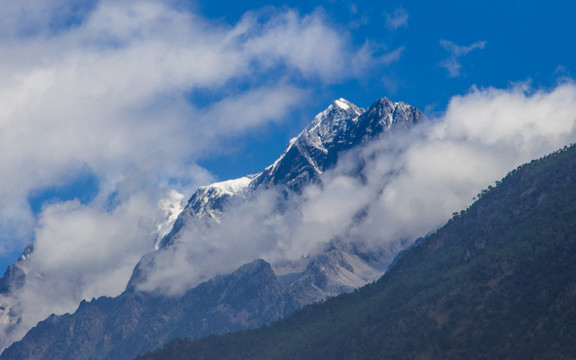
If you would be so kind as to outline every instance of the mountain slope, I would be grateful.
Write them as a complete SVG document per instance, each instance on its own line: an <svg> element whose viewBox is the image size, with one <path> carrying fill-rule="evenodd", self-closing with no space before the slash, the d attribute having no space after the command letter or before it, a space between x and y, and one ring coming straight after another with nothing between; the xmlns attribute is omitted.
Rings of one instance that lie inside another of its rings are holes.
<svg viewBox="0 0 576 360"><path fill-rule="evenodd" d="M284 294L269 264L260 259L242 267L230 275L215 278L200 285L179 297L168 297L139 292L126 292L115 298L104 297L87 302L82 302L75 313L58 316L54 315L41 322L26 335L23 341L16 343L4 351L0 359L129 359L160 345L177 336L199 337L263 325L286 315L297 309L298 305L294 299Z"/></svg>
<svg viewBox="0 0 576 360"><path fill-rule="evenodd" d="M343 295L320 304L309 306L268 328L193 341L175 341L161 351L139 358L143 360L180 359L444 359L574 359L576 355L576 179L576 147L571 147L512 171L500 184L480 194L480 199L468 209L457 215L443 227L401 254L395 263L382 279L351 294Z"/></svg>

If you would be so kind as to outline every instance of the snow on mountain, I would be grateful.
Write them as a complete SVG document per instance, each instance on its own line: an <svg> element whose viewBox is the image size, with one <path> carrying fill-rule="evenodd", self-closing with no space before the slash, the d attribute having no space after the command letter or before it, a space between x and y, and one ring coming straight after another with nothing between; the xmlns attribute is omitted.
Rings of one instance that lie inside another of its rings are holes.
<svg viewBox="0 0 576 360"><path fill-rule="evenodd" d="M248 176L240 178L221 182L212 184L207 187L214 188L220 190L222 194L233 195L242 191L248 188L254 177L252 176Z"/></svg>
<svg viewBox="0 0 576 360"><path fill-rule="evenodd" d="M346 133L347 129L355 123L359 116L363 114L365 110L360 108L344 99L337 100L324 111L317 115L312 122L299 134L294 143L302 149L304 144L319 150L324 153L328 153L327 146L333 143L336 137L340 134ZM317 159L307 158L313 163ZM316 166L315 168L321 173L322 171Z"/></svg>
<svg viewBox="0 0 576 360"><path fill-rule="evenodd" d="M318 182L319 176L327 168L335 164L333 156L337 152L331 151L334 146L338 145L339 137L344 137L353 128L354 124L365 111L343 98L335 101L327 108L316 116L313 120L299 135L292 139L283 154L270 166L265 169L255 180L255 186L283 185L294 190L299 191L310 182Z"/></svg>

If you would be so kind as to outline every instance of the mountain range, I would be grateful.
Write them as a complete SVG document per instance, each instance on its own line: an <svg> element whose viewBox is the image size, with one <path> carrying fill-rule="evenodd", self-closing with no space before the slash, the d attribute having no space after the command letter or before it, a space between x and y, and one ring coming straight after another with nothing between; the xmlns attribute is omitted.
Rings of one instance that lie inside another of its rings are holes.
<svg viewBox="0 0 576 360"><path fill-rule="evenodd" d="M261 329L196 340L175 340L160 351L137 358L141 360L244 359L574 359L576 355L576 196L576 146L570 146L511 171L502 181L479 194L479 199L467 209L457 214L442 227L402 252L381 279L350 294L341 295L321 303L310 305L286 318Z"/></svg>
<svg viewBox="0 0 576 360"><path fill-rule="evenodd" d="M160 271L157 266L166 254L179 251L179 246L189 241L189 231L199 228L208 233L218 228L227 211L238 204L254 201L263 193L272 189L278 193L272 215L282 216L289 199L298 198L310 184L322 186L323 174L335 166L341 156L378 139L406 131L426 120L421 112L407 104L384 99L377 100L366 111L343 99L337 100L321 113L296 137L291 140L284 153L275 162L260 173L199 188L178 217L171 231L160 241L158 250L143 256L136 267L124 293L114 298L104 297L82 302L74 314L53 315L40 323L2 353L1 359L127 359L154 349L177 337L195 338L260 326L281 318L304 306L357 288L378 279L384 272L396 254L392 251L365 246L360 238L350 242L343 234L322 245L318 251L297 259L281 259L271 263L256 258L227 275L219 275L175 294L167 294L149 286L149 279ZM26 288L26 258L34 248L30 247L20 260L10 267L0 282L0 295L5 298ZM13 328L20 331L18 307L3 306L0 317L7 333ZM356 176L361 177L363 164L359 162ZM361 226L361 214L358 214L357 226Z"/></svg>

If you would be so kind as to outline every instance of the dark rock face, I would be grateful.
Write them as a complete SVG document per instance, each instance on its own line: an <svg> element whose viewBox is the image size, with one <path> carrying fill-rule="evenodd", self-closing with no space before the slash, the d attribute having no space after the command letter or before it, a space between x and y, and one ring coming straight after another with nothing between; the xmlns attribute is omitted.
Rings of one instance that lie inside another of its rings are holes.
<svg viewBox="0 0 576 360"><path fill-rule="evenodd" d="M218 277L201 284L178 297L169 297L139 292L126 292L115 298L104 297L87 302L83 301L75 313L58 316L53 315L33 328L23 339L5 350L0 359L95 359L130 359L160 346L177 337L196 338L264 325L287 315L299 307L296 301L282 290L269 264L261 259L243 266L230 275Z"/></svg>

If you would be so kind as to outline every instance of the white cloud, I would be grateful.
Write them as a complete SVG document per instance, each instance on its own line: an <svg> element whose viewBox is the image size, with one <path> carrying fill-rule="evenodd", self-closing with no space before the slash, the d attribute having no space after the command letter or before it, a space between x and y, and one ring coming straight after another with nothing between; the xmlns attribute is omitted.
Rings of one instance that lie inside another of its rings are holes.
<svg viewBox="0 0 576 360"><path fill-rule="evenodd" d="M305 77L318 76L327 82L334 82L358 76L365 71L366 60L373 67L380 59L366 47L357 52L351 50L349 43L349 34L338 32L326 27L323 13L318 11L303 17L294 12L290 11L276 16L273 20L262 24L258 14L246 13L238 27L237 36L245 36L249 34L258 34L246 41L246 50L257 55L262 66L271 67L275 66L280 58L287 65L296 69Z"/></svg>
<svg viewBox="0 0 576 360"><path fill-rule="evenodd" d="M460 62L460 58L466 55L472 51L478 49L484 49L487 41L479 41L472 44L468 46L459 46L452 42L447 40L440 40L440 45L450 53L450 56L442 61L439 66L445 67L448 71L450 77L457 77L461 75L460 71L462 66Z"/></svg>
<svg viewBox="0 0 576 360"><path fill-rule="evenodd" d="M391 29L395 30L401 27L407 27L409 15L407 11L403 8L398 8L391 14L387 13L385 14L386 20L386 26Z"/></svg>
<svg viewBox="0 0 576 360"><path fill-rule="evenodd" d="M466 95L453 97L444 115L405 134L398 133L350 153L341 159L337 168L323 174L323 187L313 185L305 189L303 195L285 200L282 195L269 190L251 201L233 206L225 212L219 226L207 228L199 224L188 229L178 245L156 258L156 268L142 289L178 293L209 277L230 271L246 262L258 257L273 261L288 258L294 259L310 254L335 237L348 241L359 241L395 252L408 243L442 225L452 214L466 208L480 191L501 178L509 171L523 163L542 156L576 140L576 84L567 83L549 91L533 91L523 86L506 89L473 89ZM359 180L356 173L359 161L365 162L363 181ZM285 201L282 214L277 211L278 197ZM356 215L364 211L361 223Z"/></svg>
<svg viewBox="0 0 576 360"><path fill-rule="evenodd" d="M391 143L382 142L364 151L363 157L368 163L368 190L376 194L382 189L381 195L371 204L365 226L355 229L354 234L359 238L370 239L373 244L393 243L401 239L414 239L427 233L447 220L453 212L459 211L471 204L471 199L483 189L503 177L506 173L521 164L542 156L576 140L576 85L568 82L549 91L534 91L522 86L506 89L474 89L466 95L452 97L445 115L420 129L420 134L412 134L408 141L400 139Z"/></svg>

